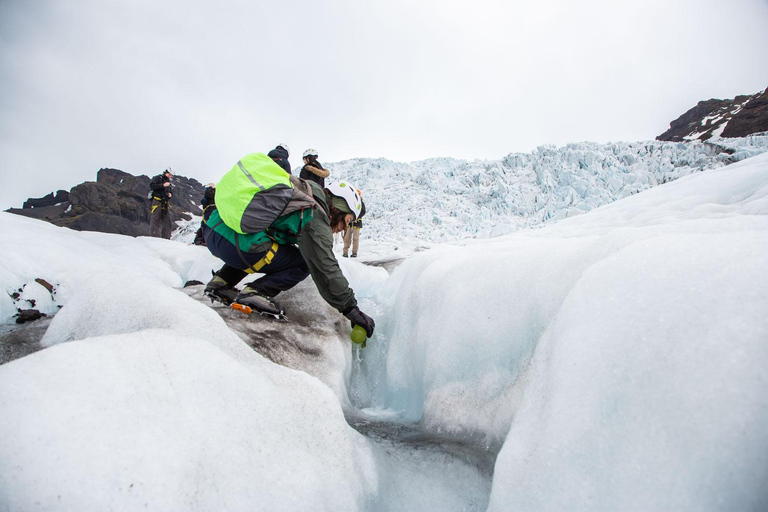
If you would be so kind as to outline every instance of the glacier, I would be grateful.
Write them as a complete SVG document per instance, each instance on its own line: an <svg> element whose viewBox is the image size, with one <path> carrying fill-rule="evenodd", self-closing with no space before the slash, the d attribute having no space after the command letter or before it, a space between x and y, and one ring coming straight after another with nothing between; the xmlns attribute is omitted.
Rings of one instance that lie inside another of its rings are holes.
<svg viewBox="0 0 768 512"><path fill-rule="evenodd" d="M499 160L466 161L449 158L438 158L408 163L394 162L384 159L354 159L328 165L332 169L330 180L345 178L361 189L369 211L365 225L368 237L394 247L402 247L404 239L428 245L468 238L489 238L582 214L609 203L690 174L721 167L768 151L768 134L756 134L741 138L713 138L706 142L697 141L680 143L659 141L600 143L581 142L558 147L553 145L540 147L531 153L513 153Z"/></svg>
<svg viewBox="0 0 768 512"><path fill-rule="evenodd" d="M764 483L768 478L768 269L768 156L759 138L729 141L731 153L694 143L659 143L650 154L674 165L670 171L646 163L648 175L612 164L618 153L625 159L646 144L590 145L543 149L514 172L502 163L438 161L409 164L369 161L339 163L332 169L358 185L373 208L361 240L361 261L339 260L364 310L376 319L377 329L366 350L351 346L345 318L325 306L309 280L284 295L291 323L248 318L204 301L200 284L221 264L203 248L177 241L77 232L5 213L0 214L0 334L26 332L12 323L16 308L33 301L51 315L36 351L0 366L0 510L424 510L761 510L768 506ZM536 174L534 161L547 155L558 163L577 153L572 167L556 163ZM624 175L632 175L610 190L602 197L597 188ZM468 225L450 221L451 209L471 220ZM518 192L524 200L518 211L508 199ZM595 174L575 169L591 158ZM375 264L402 259L390 272ZM489 192L502 179L506 194ZM548 195L552 210L537 206ZM50 293L35 278L54 285Z"/></svg>

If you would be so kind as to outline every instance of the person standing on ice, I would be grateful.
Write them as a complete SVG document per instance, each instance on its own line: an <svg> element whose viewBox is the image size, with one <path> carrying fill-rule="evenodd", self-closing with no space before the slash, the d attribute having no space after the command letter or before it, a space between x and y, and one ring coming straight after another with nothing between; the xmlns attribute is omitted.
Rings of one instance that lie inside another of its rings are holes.
<svg viewBox="0 0 768 512"><path fill-rule="evenodd" d="M268 156L283 169L286 173L291 174L291 167L288 159L289 157L289 150L288 145L284 143L281 143L276 146L277 147L268 153Z"/></svg>
<svg viewBox="0 0 768 512"><path fill-rule="evenodd" d="M358 254L360 230L362 229L363 224L362 219L356 219L348 225L344 233L343 257L348 257L348 252L351 245L352 250L351 258L356 258Z"/></svg>
<svg viewBox="0 0 768 512"><path fill-rule="evenodd" d="M352 250L351 257L356 258L358 252L360 231L363 227L363 223L361 218L365 213L365 209L363 205L363 210L360 216L347 226L344 232L343 243L344 241L342 257L348 257L348 251L351 244ZM360 196L362 202L362 194L360 190L356 191Z"/></svg>
<svg viewBox="0 0 768 512"><path fill-rule="evenodd" d="M358 325L366 331L367 338L373 335L375 321L359 309L354 293L340 269L333 251L333 234L340 232L363 213L362 199L353 186L344 182L333 184L324 189L314 183L284 174L266 155L255 153L242 158L216 186L216 207L204 213L204 233L207 249L226 263L205 287L204 295L243 311L254 311L283 318L286 310L273 298L281 292L288 290L311 275L323 299L349 319L353 327ZM235 287L247 274L257 272L265 275L247 284L239 293ZM277 212L259 225L251 223L258 217L265 217L270 203L278 203L273 209ZM283 193L285 205L278 202L277 193ZM236 208L238 200L244 207ZM238 212L233 219L231 212Z"/></svg>
<svg viewBox="0 0 768 512"><path fill-rule="evenodd" d="M170 239L171 235L170 202L172 195L172 187L171 182L173 175L172 169L169 166L163 173L156 176L150 182L151 195L150 226L150 236Z"/></svg>
<svg viewBox="0 0 768 512"><path fill-rule="evenodd" d="M318 152L314 149L307 149L303 154L303 160L305 165L301 169L299 177L317 183L320 187L325 188L325 179L329 176L330 172L324 168L317 159L318 157Z"/></svg>

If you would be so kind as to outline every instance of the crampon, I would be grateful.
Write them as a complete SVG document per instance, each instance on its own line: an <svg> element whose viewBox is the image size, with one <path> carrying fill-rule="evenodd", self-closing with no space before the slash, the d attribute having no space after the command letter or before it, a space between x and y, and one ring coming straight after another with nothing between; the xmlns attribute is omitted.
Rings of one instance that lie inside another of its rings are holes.
<svg viewBox="0 0 768 512"><path fill-rule="evenodd" d="M272 317L278 320L287 321L284 308L276 302L263 297L258 296L257 303L253 297L249 297L248 299L249 304L245 304L240 302L234 302L230 305L231 309L250 315L254 313L258 313L265 316Z"/></svg>
<svg viewBox="0 0 768 512"><path fill-rule="evenodd" d="M223 289L207 290L204 293L205 296L211 299L211 302L219 302L227 306L228 306L232 303L234 299L239 293L237 289L231 288L227 288Z"/></svg>

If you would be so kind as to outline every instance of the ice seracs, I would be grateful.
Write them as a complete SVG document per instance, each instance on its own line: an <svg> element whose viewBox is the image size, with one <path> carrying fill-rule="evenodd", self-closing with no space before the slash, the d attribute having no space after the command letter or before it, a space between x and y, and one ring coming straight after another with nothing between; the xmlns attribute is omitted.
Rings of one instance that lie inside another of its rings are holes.
<svg viewBox="0 0 768 512"><path fill-rule="evenodd" d="M453 241L461 239L494 237L521 229L582 214L600 206L690 174L720 167L768 151L768 136L764 134L740 138L713 138L706 142L622 142L602 144L585 142L569 144L563 147L543 146L529 154L515 153L498 160L470 161L442 158L406 163L393 162L385 159L354 159L334 164L334 173L351 181L361 188L370 204L366 237L383 240L397 233L400 238L415 239L428 243Z"/></svg>

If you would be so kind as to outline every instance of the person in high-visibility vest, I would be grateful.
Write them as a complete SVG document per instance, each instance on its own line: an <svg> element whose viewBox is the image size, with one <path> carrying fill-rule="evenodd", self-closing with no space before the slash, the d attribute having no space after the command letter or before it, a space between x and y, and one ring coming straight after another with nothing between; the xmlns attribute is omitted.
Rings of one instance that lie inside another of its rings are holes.
<svg viewBox="0 0 768 512"><path fill-rule="evenodd" d="M347 318L353 326L360 325L368 337L372 336L375 326L374 320L359 309L355 295L339 266L333 251L333 234L343 231L344 227L361 215L364 209L360 196L352 186L344 182L329 185L324 189L312 182L293 177L289 178L263 154L255 153L245 157L216 185L215 208L205 209L203 232L208 250L226 263L205 286L204 295L247 313L254 311L279 317L285 317L285 309L274 299L276 295L290 289L310 275L323 299ZM279 216L263 231L247 227L270 207L265 203L277 201L277 195L267 196L270 190L288 194L299 203L312 203L311 211L291 208L293 213ZM246 275L262 274L239 291L235 287ZM299 227L288 229L287 224L296 220L298 215L311 219ZM271 186L271 179L285 183L283 188ZM249 236L259 241L242 244L243 238ZM238 234L231 226L245 226ZM239 204L246 207L241 211L235 207ZM258 183L260 187L249 187L253 183ZM223 217L231 215L228 221Z"/></svg>

